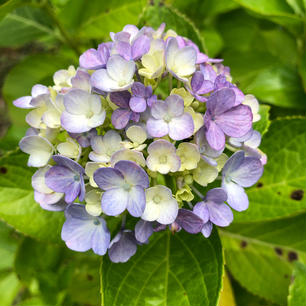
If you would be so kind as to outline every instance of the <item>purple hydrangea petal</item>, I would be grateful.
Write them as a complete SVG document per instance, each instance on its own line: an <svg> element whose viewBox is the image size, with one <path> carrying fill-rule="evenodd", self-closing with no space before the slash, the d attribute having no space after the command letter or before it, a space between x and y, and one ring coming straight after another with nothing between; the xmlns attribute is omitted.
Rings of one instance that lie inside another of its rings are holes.
<svg viewBox="0 0 306 306"><path fill-rule="evenodd" d="M46 210L53 211L60 211L64 210L67 205L65 201L62 200L63 196L61 193L53 193L47 194L39 192L35 190L34 191L34 200L39 203L42 208Z"/></svg>
<svg viewBox="0 0 306 306"><path fill-rule="evenodd" d="M154 119L161 119L166 115L168 111L168 107L166 103L163 101L158 101L152 105L151 111L151 115L152 115Z"/></svg>
<svg viewBox="0 0 306 306"><path fill-rule="evenodd" d="M174 94L172 94L166 98L165 102L167 106L167 114L171 117L178 117L183 115L184 111L184 101L181 96Z"/></svg>
<svg viewBox="0 0 306 306"><path fill-rule="evenodd" d="M220 188L215 188L208 191L205 197L205 201L208 202L213 202L219 204L225 202L227 199L227 195L224 189Z"/></svg>
<svg viewBox="0 0 306 306"><path fill-rule="evenodd" d="M145 243L153 233L153 227L151 222L143 221L145 220L140 219L135 226L135 238L141 243Z"/></svg>
<svg viewBox="0 0 306 306"><path fill-rule="evenodd" d="M201 230L204 224L203 220L198 216L196 214L189 210L185 209L181 208L183 209L179 209L177 218L176 218L175 222L187 232L193 234L199 233Z"/></svg>
<svg viewBox="0 0 306 306"><path fill-rule="evenodd" d="M146 89L145 85L141 84L143 83L138 82L134 82L131 88L131 89L133 96L140 97L146 97ZM150 86L151 90L151 95L152 93L152 89Z"/></svg>
<svg viewBox="0 0 306 306"><path fill-rule="evenodd" d="M118 170L123 174L125 181L131 184L140 186L144 188L148 188L149 186L149 179L147 174L142 168L132 161L131 161L124 160L117 162L114 167L115 170Z"/></svg>
<svg viewBox="0 0 306 306"><path fill-rule="evenodd" d="M218 90L213 93L212 93L207 102L207 108L210 113L215 116L223 113L230 109L234 106L236 97L235 93L232 89L226 88Z"/></svg>
<svg viewBox="0 0 306 306"><path fill-rule="evenodd" d="M69 248L73 250L83 252L88 250L92 248L94 252L100 255L104 255L106 252L110 242L110 234L107 228L106 223L104 219L100 217L93 217L88 214L85 209L85 205L73 204L68 206L65 212L66 220L63 226L61 236L64 241Z"/></svg>
<svg viewBox="0 0 306 306"><path fill-rule="evenodd" d="M204 64L200 66L200 68L205 80L208 80L214 83L217 76L216 72L213 67L209 64Z"/></svg>
<svg viewBox="0 0 306 306"><path fill-rule="evenodd" d="M198 202L194 207L193 209L193 213L200 217L204 223L208 222L209 218L209 211L208 211L206 203L203 200L202 202Z"/></svg>
<svg viewBox="0 0 306 306"><path fill-rule="evenodd" d="M223 203L222 204L218 204L213 202L209 202L208 201L207 206L209 213L209 218L211 222L218 226L224 227L229 225L233 220L233 214L229 206Z"/></svg>
<svg viewBox="0 0 306 306"><path fill-rule="evenodd" d="M136 253L137 249L137 242L132 231L128 230L124 230L124 231L119 232L111 242L110 246L109 247L108 254L111 261L116 263L121 262L126 262Z"/></svg>
<svg viewBox="0 0 306 306"><path fill-rule="evenodd" d="M198 91L197 93L200 94L206 94L212 91L213 91L214 87L214 85L211 81L207 80L204 80L201 87Z"/></svg>
<svg viewBox="0 0 306 306"><path fill-rule="evenodd" d="M230 175L232 180L233 181L239 185L243 187L249 187L255 184L259 179L262 175L263 171L263 167L261 162L259 158L253 157L245 157L242 163L236 170L232 171Z"/></svg>
<svg viewBox="0 0 306 306"><path fill-rule="evenodd" d="M205 135L208 143L214 150L218 151L223 149L225 145L225 136L223 132L215 122L207 120L205 122L205 118L207 118L206 114L204 118L206 132Z"/></svg>
<svg viewBox="0 0 306 306"><path fill-rule="evenodd" d="M127 42L122 41L118 41L114 43L114 48L118 53L120 55L125 59L127 60L131 60L132 58L132 49L129 43Z"/></svg>
<svg viewBox="0 0 306 306"><path fill-rule="evenodd" d="M233 182L226 182L222 181L222 187L226 190L228 197L227 202L231 207L237 211L243 211L247 209L249 205L249 201L247 195L242 187Z"/></svg>
<svg viewBox="0 0 306 306"><path fill-rule="evenodd" d="M137 60L149 51L150 47L150 38L144 35L142 35L135 40L132 45L132 58L135 60Z"/></svg>
<svg viewBox="0 0 306 306"><path fill-rule="evenodd" d="M224 166L222 171L222 175L225 176L230 175L230 173L234 172L243 162L245 154L243 151L237 151L227 160Z"/></svg>
<svg viewBox="0 0 306 306"><path fill-rule="evenodd" d="M129 190L128 197L127 209L132 216L135 217L139 217L143 214L145 207L146 202L144 189L142 187L138 186L134 186Z"/></svg>
<svg viewBox="0 0 306 306"><path fill-rule="evenodd" d="M66 189L72 185L75 181L75 179L76 173L71 170L71 169L61 166L56 165L56 166L51 167L46 173L45 178L45 182L47 186L51 189L56 192L65 193ZM77 175L76 179L79 180L79 176Z"/></svg>
<svg viewBox="0 0 306 306"><path fill-rule="evenodd" d="M110 216L115 216L120 214L126 209L128 202L129 198L129 194L128 191L127 191L122 188L116 188L108 190L107 191L103 193L101 203L103 213Z"/></svg>
<svg viewBox="0 0 306 306"><path fill-rule="evenodd" d="M130 110L126 109L116 109L112 114L111 119L112 123L116 129L122 129L126 127L130 119L131 119L132 113Z"/></svg>
<svg viewBox="0 0 306 306"><path fill-rule="evenodd" d="M116 169L112 168L108 168L104 167L106 168L100 168L95 171L93 176L94 180L99 187L104 190L109 190L115 188L120 188L124 183L124 177L120 171Z"/></svg>
<svg viewBox="0 0 306 306"><path fill-rule="evenodd" d="M55 155L52 157L55 162L56 162L58 166L62 166L68 168L73 171L80 174L84 174L85 172L84 168L76 162L72 160L71 159L64 156L59 155Z"/></svg>
<svg viewBox="0 0 306 306"><path fill-rule="evenodd" d="M239 105L215 117L215 121L225 134L232 137L240 137L246 134L252 127L252 111L248 106L244 105Z"/></svg>
<svg viewBox="0 0 306 306"><path fill-rule="evenodd" d="M28 109L34 108L35 107L31 104L32 96L24 96L22 97L21 97L13 101L13 104L17 107L21 108Z"/></svg>
<svg viewBox="0 0 306 306"><path fill-rule="evenodd" d="M209 221L206 223L205 223L201 231L205 238L208 238L211 234L213 228L213 224Z"/></svg>
<svg viewBox="0 0 306 306"><path fill-rule="evenodd" d="M193 92L198 92L200 89L204 81L204 77L202 73L198 71L197 72L196 71L192 77L191 82L191 87Z"/></svg>
<svg viewBox="0 0 306 306"><path fill-rule="evenodd" d="M194 125L193 120L190 114L186 113L185 112L182 116L174 118L172 118L168 125L169 127L169 136L174 140L182 140L191 137L193 133L194 129Z"/></svg>
<svg viewBox="0 0 306 306"><path fill-rule="evenodd" d="M135 112L140 113L145 111L146 110L147 104L145 99L141 97L135 97L137 96L133 97L132 97L129 102L129 105L132 111Z"/></svg>
<svg viewBox="0 0 306 306"><path fill-rule="evenodd" d="M163 120L158 120L153 118L149 118L147 122L147 129L149 134L153 137L162 137L168 134L169 130L168 124Z"/></svg>
<svg viewBox="0 0 306 306"><path fill-rule="evenodd" d="M98 51L92 48L88 50L87 50L80 56L79 61L80 67L91 70L91 69L94 70L98 69L103 68L105 67L106 63L102 61L100 55Z"/></svg>
<svg viewBox="0 0 306 306"><path fill-rule="evenodd" d="M122 91L120 92L114 92L110 93L110 100L119 107L122 108L129 108L129 101L131 97L131 94L127 91Z"/></svg>

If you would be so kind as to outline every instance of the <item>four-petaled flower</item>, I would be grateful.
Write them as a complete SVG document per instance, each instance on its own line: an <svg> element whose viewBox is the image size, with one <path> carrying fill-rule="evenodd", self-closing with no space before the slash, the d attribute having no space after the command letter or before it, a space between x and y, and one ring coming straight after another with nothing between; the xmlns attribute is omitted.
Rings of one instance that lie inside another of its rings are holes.
<svg viewBox="0 0 306 306"><path fill-rule="evenodd" d="M53 159L56 163L56 165L51 167L45 174L45 182L48 187L53 191L65 194L65 201L68 203L72 203L78 196L80 201L84 201L85 191L84 176L85 170L78 163L66 157L58 155L54 155Z"/></svg>
<svg viewBox="0 0 306 306"><path fill-rule="evenodd" d="M194 123L192 117L188 112L184 112L184 103L183 98L175 94L168 96L164 102L159 100L152 105L151 112L151 117L147 122L147 128L150 135L154 137L162 137L167 135L174 140L182 140L188 138L193 135L194 129Z"/></svg>
<svg viewBox="0 0 306 306"><path fill-rule="evenodd" d="M149 187L149 180L145 171L134 162L124 160L116 163L114 168L99 168L94 174L94 179L96 183L104 192L101 200L102 210L106 215L115 216L121 214L126 208L132 216L137 217L141 216L145 208L145 193L144 189Z"/></svg>

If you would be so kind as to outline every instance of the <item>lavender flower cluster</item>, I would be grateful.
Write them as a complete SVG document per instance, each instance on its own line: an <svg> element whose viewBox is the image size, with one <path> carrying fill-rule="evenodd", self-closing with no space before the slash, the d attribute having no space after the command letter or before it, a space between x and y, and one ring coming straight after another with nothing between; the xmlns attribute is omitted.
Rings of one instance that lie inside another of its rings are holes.
<svg viewBox="0 0 306 306"><path fill-rule="evenodd" d="M38 168L32 178L35 199L43 209L54 211L65 211L66 220L63 226L61 236L70 249L82 252L91 249L97 254L104 255L107 251L112 262L124 262L134 255L138 245L146 243L153 232L169 228L174 232L182 229L192 234L201 233L206 237L210 236L214 224L221 227L229 226L233 219L232 209L239 211L247 210L249 203L244 188L254 185L262 175L267 156L258 149L261 139L260 133L252 128L252 123L260 119L258 102L254 96L243 94L236 85L232 83L229 68L222 65L220 59L212 59L201 52L196 44L170 30L166 31L163 23L158 30L148 27L138 28L133 25L126 25L119 33L110 33L111 41L99 45L97 49L89 49L80 56L78 69L71 66L54 74L54 86L48 87L39 84L32 87L31 95L14 100L14 106L31 110L25 118L30 127L19 145L22 151L29 154L28 166ZM115 219L122 225L112 239L107 223ZM212 188L203 195L206 186L215 181L218 188Z"/></svg>

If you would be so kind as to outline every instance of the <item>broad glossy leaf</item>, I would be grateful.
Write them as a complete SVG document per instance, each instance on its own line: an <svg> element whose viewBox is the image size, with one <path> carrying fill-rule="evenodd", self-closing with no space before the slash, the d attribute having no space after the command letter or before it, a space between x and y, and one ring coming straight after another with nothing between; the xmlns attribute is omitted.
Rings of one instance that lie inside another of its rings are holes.
<svg viewBox="0 0 306 306"><path fill-rule="evenodd" d="M220 295L220 300L219 298L218 306L236 306L234 294L230 279L227 272L225 271L223 275L223 283Z"/></svg>
<svg viewBox="0 0 306 306"><path fill-rule="evenodd" d="M303 20L301 16L295 15L291 7L285 1L281 0L268 0L270 1L262 0L233 0L237 3L249 10L255 13L263 16L268 19L272 20L274 22L287 27L289 29L295 34L302 33L302 24Z"/></svg>
<svg viewBox="0 0 306 306"><path fill-rule="evenodd" d="M159 1L155 1L146 8L141 19L141 24L143 24L157 28L164 22L166 23L166 30L171 29L175 31L182 36L187 37L197 44L201 50L207 52L204 41L204 37L200 33L191 20L177 10L173 7L166 5Z"/></svg>
<svg viewBox="0 0 306 306"><path fill-rule="evenodd" d="M266 300L265 299L251 293L246 289L241 286L238 282L233 279L232 280L232 284L234 291L235 296L235 300L237 304L237 306L246 306L244 305L251 306L277 306L279 305Z"/></svg>
<svg viewBox="0 0 306 306"><path fill-rule="evenodd" d="M15 9L19 6L25 5L30 1L24 0L10 0L8 1L7 1L1 5L0 6L0 21L9 13Z"/></svg>
<svg viewBox="0 0 306 306"><path fill-rule="evenodd" d="M264 137L260 148L268 155L268 161L264 168L264 173L262 177L256 185L246 190L250 201L249 208L243 212L235 213L235 222L243 222L273 219L294 214L305 211L306 207L306 199L305 195L306 181L306 160L305 158L306 144L305 130L306 122L304 118L283 118L272 122L268 131Z"/></svg>
<svg viewBox="0 0 306 306"><path fill-rule="evenodd" d="M12 268L14 263L15 253L16 250L18 245L18 240L15 233L13 229L8 226L3 222L0 222L0 259L1 257L0 266L0 271Z"/></svg>
<svg viewBox="0 0 306 306"><path fill-rule="evenodd" d="M281 305L286 305L289 284L294 262L298 260L302 262L306 262L306 247L305 224L306 226L305 214L298 217L271 222L266 222L254 224L244 224L239 227L237 226L230 227L226 230L221 231L222 242L225 249L225 255L226 263L233 277L245 288L255 294Z"/></svg>
<svg viewBox="0 0 306 306"><path fill-rule="evenodd" d="M42 9L34 8L27 6L18 9L15 11L7 15L0 23L0 47L17 47L29 42L43 38L59 38L59 37L54 30L50 24L49 17Z"/></svg>
<svg viewBox="0 0 306 306"><path fill-rule="evenodd" d="M38 290L43 301L40 305L71 305L75 303L85 305L98 305L99 301L99 273L100 257L91 252L81 253L71 251L63 244L60 246L44 242L45 243L29 238L25 238L18 250L15 262L15 269L20 279L25 286L30 286L34 282L38 284ZM62 303L63 296L67 298Z"/></svg>
<svg viewBox="0 0 306 306"><path fill-rule="evenodd" d="M27 167L26 163L27 159L26 155L22 153L13 153L0 159L0 166L1 170L0 175L0 218L12 226L18 231L41 240L51 241L56 242L60 241L60 232L64 219L64 215L60 212L56 213L43 210L34 200L33 193L33 189L31 185L31 178L35 169Z"/></svg>
<svg viewBox="0 0 306 306"><path fill-rule="evenodd" d="M0 298L0 302L1 306L11 306L16 297L18 292L21 288L21 285L15 273L13 272L9 272L11 273L7 273L0 275L0 291L1 293Z"/></svg>
<svg viewBox="0 0 306 306"><path fill-rule="evenodd" d="M137 24L140 15L146 3L146 0L132 0L130 1L118 1L116 5L110 7L106 7L98 14L90 18L80 27L78 35L83 38L89 39L110 40L109 33L121 31L125 24ZM112 3L113 1L109 2Z"/></svg>
<svg viewBox="0 0 306 306"><path fill-rule="evenodd" d="M299 262L298 261L295 265L293 272L293 282L290 286L289 291L288 302L288 306L302 306L305 304L306 298L306 265Z"/></svg>
<svg viewBox="0 0 306 306"><path fill-rule="evenodd" d="M152 240L146 245L139 247L137 253L127 263L121 264L112 264L107 257L103 257L103 271L102 275L103 283L103 305L123 306L154 305L196 306L216 305L221 285L221 281L223 268L221 246L216 230L210 238L206 239L201 235L191 235L182 231L172 236L169 230L165 232L155 233Z"/></svg>

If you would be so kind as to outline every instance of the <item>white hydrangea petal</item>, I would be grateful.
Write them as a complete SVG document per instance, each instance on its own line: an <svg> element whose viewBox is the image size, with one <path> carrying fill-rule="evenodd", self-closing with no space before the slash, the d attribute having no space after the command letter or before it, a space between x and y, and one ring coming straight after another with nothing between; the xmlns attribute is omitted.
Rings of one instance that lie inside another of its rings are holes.
<svg viewBox="0 0 306 306"><path fill-rule="evenodd" d="M52 191L45 183L45 176L46 172L52 167L49 165L48 166L41 168L36 171L32 177L32 187L37 191L41 193L48 194L53 193L53 189Z"/></svg>
<svg viewBox="0 0 306 306"><path fill-rule="evenodd" d="M144 143L147 138L147 134L145 130L145 129L140 126L134 125L135 126L131 126L127 129L126 134L127 136L132 142L140 144Z"/></svg>
<svg viewBox="0 0 306 306"><path fill-rule="evenodd" d="M178 204L176 200L174 199L170 199L172 200L165 201L160 203L160 214L156 221L162 224L170 224L174 222L177 216L178 212Z"/></svg>
<svg viewBox="0 0 306 306"><path fill-rule="evenodd" d="M47 139L40 136L26 136L19 142L19 146L22 151L30 155L28 163L28 166L38 167L42 167L46 165L48 162L51 156L53 151L53 147L52 145Z"/></svg>

